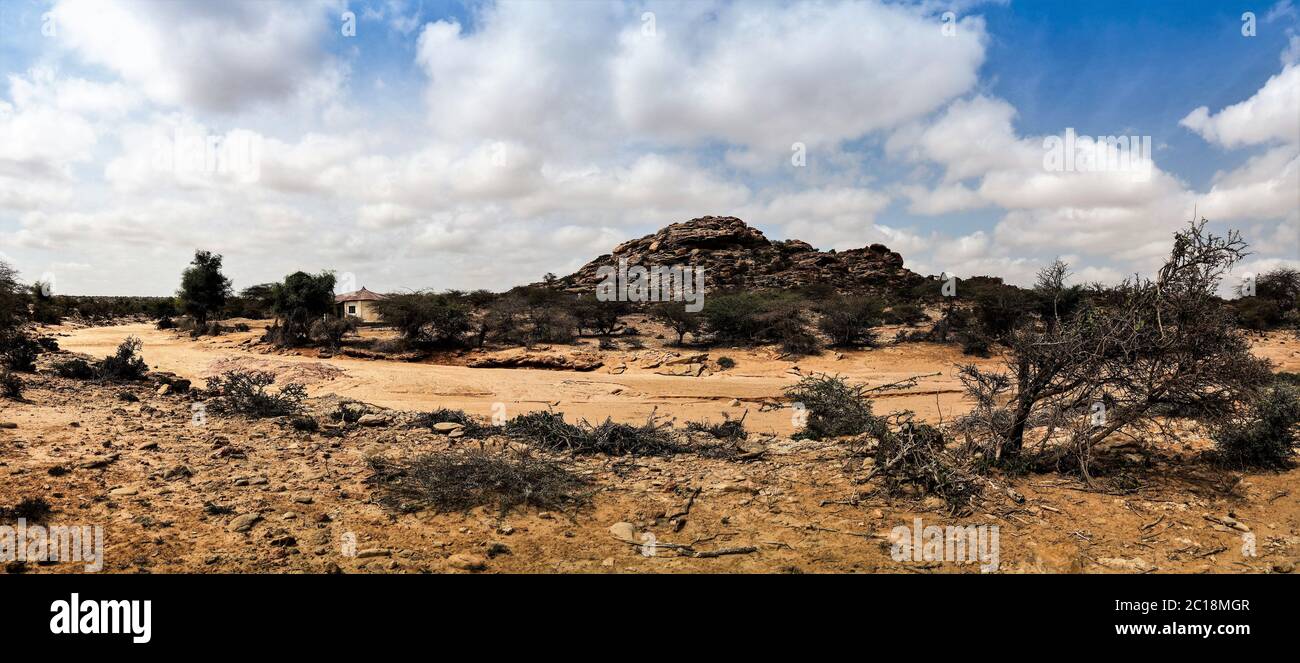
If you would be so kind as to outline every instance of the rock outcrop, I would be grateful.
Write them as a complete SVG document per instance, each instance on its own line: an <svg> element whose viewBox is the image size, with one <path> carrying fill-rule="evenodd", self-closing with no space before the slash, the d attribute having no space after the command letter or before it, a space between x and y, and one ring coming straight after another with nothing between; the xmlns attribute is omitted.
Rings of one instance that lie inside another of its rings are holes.
<svg viewBox="0 0 1300 663"><path fill-rule="evenodd" d="M705 268L705 286L711 291L738 289L787 289L822 283L845 293L875 293L911 287L922 281L922 277L905 268L902 256L880 244L844 251L819 251L801 240L772 241L737 217L708 216L670 225L653 234L617 245L611 254L600 256L559 282L564 289L575 292L589 292L601 281L596 271L603 266L617 267L620 259L626 259L629 265L656 266L695 266Z"/></svg>

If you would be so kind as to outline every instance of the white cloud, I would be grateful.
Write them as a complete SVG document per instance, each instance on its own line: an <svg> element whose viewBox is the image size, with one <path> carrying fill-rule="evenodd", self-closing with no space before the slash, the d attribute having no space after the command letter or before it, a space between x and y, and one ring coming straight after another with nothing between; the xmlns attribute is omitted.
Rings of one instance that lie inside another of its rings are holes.
<svg viewBox="0 0 1300 663"><path fill-rule="evenodd" d="M154 101L171 106L226 112L234 111L259 102L275 102L291 97L334 64L322 47L321 35L339 32L335 20L343 3L333 0L305 0L300 2L272 3L249 0L218 2L146 2L135 0L107 3L90 0L60 0L52 10L59 42L89 63L107 68Z"/></svg>
<svg viewBox="0 0 1300 663"><path fill-rule="evenodd" d="M813 146L826 145L897 125L927 113L972 88L983 57L984 25L978 17L961 21L954 37L941 34L939 23L906 8L892 5L841 2L837 3L784 5L745 3L730 4L705 17L660 12L654 36L645 34L640 24L625 26L620 38L620 51L613 64L614 92L618 114L629 128L680 142L717 138L736 144L787 150L794 141Z"/></svg>
<svg viewBox="0 0 1300 663"><path fill-rule="evenodd" d="M1279 74L1270 78L1258 92L1248 99L1213 113L1205 106L1198 107L1182 119L1180 124L1195 132L1208 141L1227 148L1283 142L1293 145L1300 144L1300 86L1300 64L1288 64Z"/></svg>

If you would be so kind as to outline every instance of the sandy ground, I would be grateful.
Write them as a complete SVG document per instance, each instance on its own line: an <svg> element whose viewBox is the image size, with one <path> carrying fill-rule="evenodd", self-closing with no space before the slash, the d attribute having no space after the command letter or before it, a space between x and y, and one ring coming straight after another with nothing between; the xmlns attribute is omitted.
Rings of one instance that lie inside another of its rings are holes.
<svg viewBox="0 0 1300 663"><path fill-rule="evenodd" d="M260 333L256 331L194 341L181 334L143 324L61 331L59 339L62 349L105 357L128 335L138 336L144 343L143 354L151 367L198 381L235 365L287 373L287 378L304 382L312 395L332 393L394 409L419 410L448 407L487 417L493 415L493 404L503 403L507 416L550 407L572 418L642 422L653 411L684 420L721 420L723 412L734 418L748 412L745 423L752 430L790 435L793 431L790 410L759 412L760 401L780 397L782 389L798 381L800 375L825 372L873 386L895 382L916 375L927 375L913 388L884 395L876 408L881 411L909 409L928 421L963 411L961 386L955 376L954 364L995 361L965 357L952 345L912 344L783 360L773 350L715 349L708 351L711 361L725 355L737 360L736 368L699 377L665 376L628 359L637 351L597 351L594 340L575 347L558 346L561 351L577 350L602 355L606 365L592 372L522 369L469 368L465 366L379 361L338 357L326 359L288 354L262 355L240 346ZM295 364L326 365L342 371L337 377L322 379L315 375L324 372ZM610 371L622 363L627 371L617 375ZM681 355L701 352L683 348Z"/></svg>
<svg viewBox="0 0 1300 663"><path fill-rule="evenodd" d="M310 382L312 395L335 393L395 408L460 407L486 416L495 401L519 410L548 406L578 417L638 420L654 408L681 419L738 415L749 405L751 430L770 430L761 457L745 462L700 458L578 459L573 467L596 485L592 506L575 514L488 511L394 514L377 505L364 457L371 454L399 457L461 444L426 430L348 427L337 436L298 432L276 421L213 416L196 426L190 396L158 395L152 385L97 385L49 376L30 377L26 403L0 402L0 449L0 507L39 495L54 505L50 523L102 525L109 572L466 572L467 565L493 572L979 572L977 563L893 559L887 535L897 526L981 525L1000 528L1000 572L1292 572L1300 558L1300 471L1224 475L1197 459L1208 445L1189 429L1177 442L1112 448L1104 460L1106 476L1132 476L1133 488L1120 492L1092 492L1069 475L1037 474L1008 480L997 476L977 512L954 518L934 499L887 498L853 482L855 463L840 443L790 441L789 412L759 413L755 405L794 380L793 365L765 351L713 350L736 358L736 369L699 378L663 376L633 367L623 374L494 369L258 354L238 346L251 333L194 342L138 325L111 328L64 330L60 343L69 350L103 356L128 334L140 336L149 366L198 379L226 365L262 362ZM950 348L916 344L798 361L801 372L830 371L873 384L939 371L908 394L876 401L878 412L908 407L930 420L962 411L951 364L969 360ZM638 536L706 551L740 547L751 552L712 558L687 557L670 548L645 549L616 540L609 527L625 521ZM1300 370L1300 343L1280 335L1259 340L1258 351L1286 370ZM74 572L79 564L5 566L8 572ZM1252 535L1222 524L1229 517ZM240 520L256 521L238 532Z"/></svg>

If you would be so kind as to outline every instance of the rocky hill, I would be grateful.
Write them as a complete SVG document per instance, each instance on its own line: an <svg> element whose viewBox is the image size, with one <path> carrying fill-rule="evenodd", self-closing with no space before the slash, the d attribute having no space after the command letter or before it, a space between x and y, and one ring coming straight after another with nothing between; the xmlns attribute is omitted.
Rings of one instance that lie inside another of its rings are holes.
<svg viewBox="0 0 1300 663"><path fill-rule="evenodd" d="M705 268L706 286L709 290L748 289L786 289L823 283L845 293L880 293L905 289L924 281L923 277L905 268L902 256L880 244L844 251L819 251L801 240L771 241L739 218L707 216L667 226L656 233L622 243L609 254L600 256L559 282L565 289L576 292L591 291L600 281L596 271L602 266L617 266L620 259L626 258L629 265L655 266L690 265Z"/></svg>

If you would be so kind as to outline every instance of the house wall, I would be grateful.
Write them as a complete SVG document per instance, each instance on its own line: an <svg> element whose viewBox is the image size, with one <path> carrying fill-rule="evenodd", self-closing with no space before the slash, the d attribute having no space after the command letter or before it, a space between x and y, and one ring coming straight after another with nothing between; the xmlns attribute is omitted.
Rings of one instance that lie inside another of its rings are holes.
<svg viewBox="0 0 1300 663"><path fill-rule="evenodd" d="M340 317L345 316L355 317L366 323L375 322L379 322L380 318L374 301L352 301L339 304L339 313Z"/></svg>

